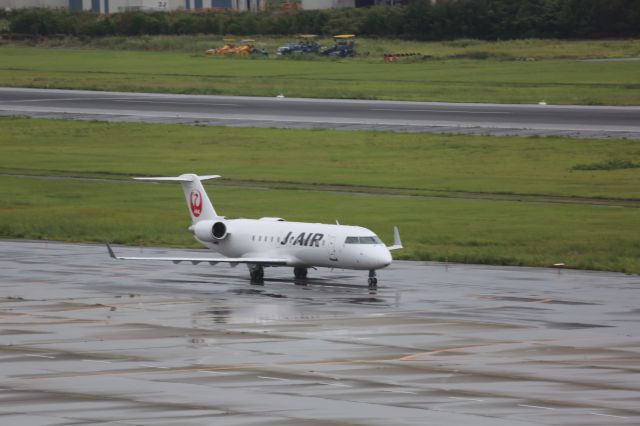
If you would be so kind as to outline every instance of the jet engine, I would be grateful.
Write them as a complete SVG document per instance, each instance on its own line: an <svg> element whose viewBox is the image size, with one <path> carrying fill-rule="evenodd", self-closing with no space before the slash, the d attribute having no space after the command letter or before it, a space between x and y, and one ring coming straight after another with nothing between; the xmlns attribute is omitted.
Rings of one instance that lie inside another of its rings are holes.
<svg viewBox="0 0 640 426"><path fill-rule="evenodd" d="M206 220L198 222L192 228L194 234L199 240L207 242L216 242L224 239L228 236L228 232L226 224L222 221Z"/></svg>

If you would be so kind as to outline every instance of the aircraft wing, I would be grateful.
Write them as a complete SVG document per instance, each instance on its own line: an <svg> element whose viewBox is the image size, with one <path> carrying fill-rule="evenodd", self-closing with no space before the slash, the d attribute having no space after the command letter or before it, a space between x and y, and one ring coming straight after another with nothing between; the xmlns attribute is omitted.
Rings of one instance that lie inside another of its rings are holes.
<svg viewBox="0 0 640 426"><path fill-rule="evenodd" d="M261 257L243 258L236 258L224 257L212 258L198 257L194 258L178 257L133 257L117 256L107 242L106 245L111 258L119 260L159 261L169 261L178 264L182 262L189 262L195 265L202 263L209 263L211 266L221 262L230 263L233 267L240 263L249 264L276 266L286 266L290 259L280 258L265 258Z"/></svg>

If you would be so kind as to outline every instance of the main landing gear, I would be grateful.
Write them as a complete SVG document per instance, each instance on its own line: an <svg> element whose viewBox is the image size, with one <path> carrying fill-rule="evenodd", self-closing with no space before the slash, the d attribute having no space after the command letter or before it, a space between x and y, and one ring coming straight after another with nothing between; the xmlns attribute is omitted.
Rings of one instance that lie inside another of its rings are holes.
<svg viewBox="0 0 640 426"><path fill-rule="evenodd" d="M264 267L261 265L250 265L249 268L250 274L251 284L258 285L264 285ZM297 284L306 284L307 277L308 273L308 268L298 267L294 267L294 276ZM377 289L378 280L377 279L375 270L371 269L368 276L368 285L369 289Z"/></svg>
<svg viewBox="0 0 640 426"><path fill-rule="evenodd" d="M295 279L300 280L304 280L307 278L308 268L296 267L294 269L294 275Z"/></svg>
<svg viewBox="0 0 640 426"><path fill-rule="evenodd" d="M261 265L253 265L249 268L250 272L251 284L263 285L264 283L264 267Z"/></svg>
<svg viewBox="0 0 640 426"><path fill-rule="evenodd" d="M378 287L377 286L378 281L376 275L376 271L372 269L368 271L370 272L369 273L368 284L370 289L374 289Z"/></svg>

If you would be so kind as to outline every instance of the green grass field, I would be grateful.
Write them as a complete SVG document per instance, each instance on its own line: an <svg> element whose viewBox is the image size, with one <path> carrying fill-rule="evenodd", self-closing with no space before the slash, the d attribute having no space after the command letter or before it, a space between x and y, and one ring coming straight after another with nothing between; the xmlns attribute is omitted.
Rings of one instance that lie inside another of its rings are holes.
<svg viewBox="0 0 640 426"><path fill-rule="evenodd" d="M573 170L574 166L620 159L640 159L640 144L630 140L581 140L555 137L541 138L495 137L379 132L346 132L327 130L254 129L168 125L0 118L2 155L0 172L23 174L56 174L80 176L181 174L186 169L202 174L219 173L230 179L260 182L286 182L310 185L321 184L410 190L417 194L437 195L441 192L451 195L457 193L510 194L631 200L640 201L640 168L627 168L608 170Z"/></svg>
<svg viewBox="0 0 640 426"><path fill-rule="evenodd" d="M228 181L215 181L207 186L219 212L232 217L280 216L293 220L351 223L370 227L390 242L392 224L399 225L407 249L398 253L402 258L499 264L548 266L561 261L571 267L640 273L640 243L634 230L640 229L640 168L620 168L628 164L609 160L624 158L639 162L640 146L635 142L549 138L517 138L300 130L219 128L175 125L129 124L0 118L0 236L7 238L43 238L74 241L98 241L195 246L187 230L188 216L179 185L131 183L130 175L167 175L188 172L222 174ZM571 170L580 163L606 166L595 170ZM114 179L106 182L74 180L68 177L88 177ZM38 175L46 179L9 175Z"/></svg>
<svg viewBox="0 0 640 426"><path fill-rule="evenodd" d="M427 199L411 197L355 195L286 190L271 190L227 188L210 183L207 188L219 212L234 217L283 216L289 220L333 222L337 218L342 224L357 224L374 229L386 242L391 242L391 224L399 224L406 249L393 254L403 259L444 260L455 262L549 266L557 262L564 262L571 267L640 273L640 244L635 233L628 230L640 228L638 209L618 209L589 205L533 204L454 199ZM28 179L1 176L0 180L3 196L0 206L0 235L4 237L102 242L107 240L120 243L198 247L186 229L189 225L188 213L179 185Z"/></svg>
<svg viewBox="0 0 640 426"><path fill-rule="evenodd" d="M206 57L201 53L190 53L179 51L131 51L127 50L44 48L6 46L0 48L0 86L208 94L274 96L281 93L289 97L305 97L469 102L536 103L543 100L551 104L587 104L640 105L640 62L580 62L573 59L549 59L529 61L498 60L499 47L473 46L476 51L494 49L487 60L457 59L437 59L385 64L378 55L360 59L329 60L249 59L219 58ZM522 50L523 58L538 51L541 58L556 58L561 55L553 48L536 45ZM629 55L637 51L638 42L628 42L629 46L611 50ZM450 47L447 52L464 51L470 47ZM517 51L517 44L509 47L514 55ZM473 56L473 49L462 55Z"/></svg>

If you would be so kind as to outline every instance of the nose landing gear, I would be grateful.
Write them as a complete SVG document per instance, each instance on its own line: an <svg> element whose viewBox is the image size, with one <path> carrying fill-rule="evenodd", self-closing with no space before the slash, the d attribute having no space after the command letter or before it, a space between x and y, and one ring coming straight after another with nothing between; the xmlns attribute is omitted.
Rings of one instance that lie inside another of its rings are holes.
<svg viewBox="0 0 640 426"><path fill-rule="evenodd" d="M368 283L370 289L374 289L378 287L377 286L378 281L376 275L376 271L372 269L373 270L369 270L369 274Z"/></svg>

